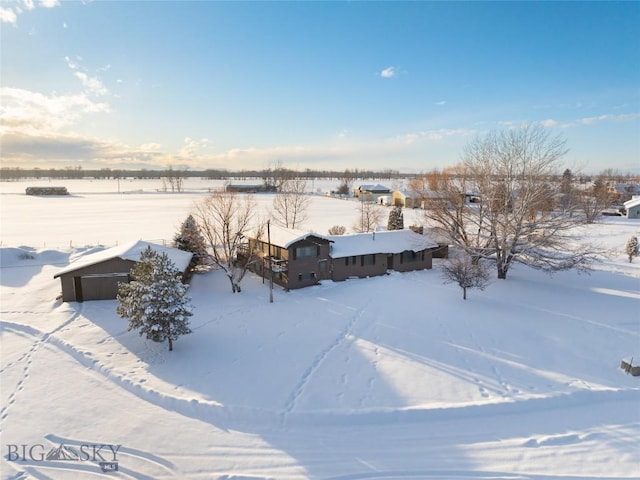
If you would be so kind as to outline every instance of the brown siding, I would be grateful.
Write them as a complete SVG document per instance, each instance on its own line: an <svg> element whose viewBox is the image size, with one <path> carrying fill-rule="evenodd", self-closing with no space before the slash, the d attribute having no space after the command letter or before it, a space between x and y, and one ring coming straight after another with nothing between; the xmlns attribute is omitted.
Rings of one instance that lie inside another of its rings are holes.
<svg viewBox="0 0 640 480"><path fill-rule="evenodd" d="M315 237L309 237L293 244L288 249L288 262L287 283L286 288L291 289L296 289L316 284L321 280L330 279L331 261L329 253L329 241ZM316 250L310 257L301 257L296 254L296 248L310 247ZM326 268L324 272L321 271L321 262L324 262Z"/></svg>
<svg viewBox="0 0 640 480"><path fill-rule="evenodd" d="M448 245L444 244L439 244L439 246L431 250L432 256L432 258L448 258Z"/></svg>
<svg viewBox="0 0 640 480"><path fill-rule="evenodd" d="M62 298L64 302L75 301L79 301L76 297L76 290L77 282L73 279L83 277L89 275L95 275L117 273L129 273L135 262L118 258L114 258L97 264L92 265L64 274L60 276L62 289ZM114 284L123 279L116 280L111 277L87 277L81 279L82 297L83 300L92 300L115 299Z"/></svg>
<svg viewBox="0 0 640 480"><path fill-rule="evenodd" d="M424 269L432 269L432 256L430 250L423 250L425 251L416 252L416 259L412 261L408 261L407 259L403 259L403 254L395 254L393 260L394 270L402 272Z"/></svg>
<svg viewBox="0 0 640 480"><path fill-rule="evenodd" d="M363 265L363 256L359 255L354 257L333 258L332 280L339 281L345 280L350 277L358 277L377 276L385 274L387 270L387 254L374 254L375 262L373 265ZM349 259L349 265L346 264L347 259ZM355 257L355 263L352 262Z"/></svg>

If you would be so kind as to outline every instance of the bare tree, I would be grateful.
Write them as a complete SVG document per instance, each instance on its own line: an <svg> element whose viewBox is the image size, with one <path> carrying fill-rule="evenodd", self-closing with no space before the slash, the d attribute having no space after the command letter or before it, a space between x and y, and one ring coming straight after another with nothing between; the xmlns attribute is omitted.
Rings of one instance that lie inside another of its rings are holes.
<svg viewBox="0 0 640 480"><path fill-rule="evenodd" d="M187 168L178 168L174 169L173 166L169 166L163 173L162 179L164 191L168 191L170 187L171 192L181 192L183 189L183 185L186 174Z"/></svg>
<svg viewBox="0 0 640 480"><path fill-rule="evenodd" d="M436 183L436 195L432 195L428 201L426 216L437 225L438 232L450 239L451 243L460 246L473 258L486 258L495 262L498 278L505 279L510 268L516 261L548 272L573 268L588 270L601 252L590 246L578 243L574 237L575 227L581 223L580 219L554 210L549 200L550 191L546 183L556 174L559 160L566 154L565 141L558 136L553 136L541 126L527 125L519 129L490 133L471 142L464 150L461 165L454 171L443 173Z"/></svg>
<svg viewBox="0 0 640 480"><path fill-rule="evenodd" d="M346 196L350 195L353 185L355 181L355 174L348 169L347 168L344 172L337 190L337 193L342 196Z"/></svg>
<svg viewBox="0 0 640 480"><path fill-rule="evenodd" d="M250 252L246 236L254 218L256 207L253 197L249 196L240 197L234 192L216 192L194 205L194 215L208 244L209 256L212 263L226 274L231 284L232 292L241 292L240 284L249 266L257 260L256 252Z"/></svg>
<svg viewBox="0 0 640 480"><path fill-rule="evenodd" d="M299 228L308 218L308 208L310 204L310 198L306 192L306 181L299 178L295 178L284 181L281 188L274 198L273 203L273 209L271 214L275 222L286 228Z"/></svg>
<svg viewBox="0 0 640 480"><path fill-rule="evenodd" d="M268 168L263 171L263 176L264 186L266 191L281 191L283 184L287 181L294 177L294 172L291 170L284 167L281 160L272 161Z"/></svg>
<svg viewBox="0 0 640 480"><path fill-rule="evenodd" d="M354 231L358 233L372 232L382 222L383 214L379 206L375 203L364 201L359 201L359 215L353 227Z"/></svg>
<svg viewBox="0 0 640 480"><path fill-rule="evenodd" d="M484 263L484 262L472 260L468 255L462 254L449 259L441 267L441 272L444 283L455 283L463 290L463 299L466 300L467 296L467 289L476 288L482 290L490 283L490 274Z"/></svg>
<svg viewBox="0 0 640 480"><path fill-rule="evenodd" d="M577 198L577 203L578 209L584 216L586 223L595 223L601 215L603 210L612 205L614 201L615 195L609 191L608 185L606 184L604 175L600 175L595 180L591 187L580 192Z"/></svg>
<svg viewBox="0 0 640 480"><path fill-rule="evenodd" d="M345 227L341 225L334 225L328 230L328 234L330 235L334 235L338 236L343 235L346 233L346 227Z"/></svg>

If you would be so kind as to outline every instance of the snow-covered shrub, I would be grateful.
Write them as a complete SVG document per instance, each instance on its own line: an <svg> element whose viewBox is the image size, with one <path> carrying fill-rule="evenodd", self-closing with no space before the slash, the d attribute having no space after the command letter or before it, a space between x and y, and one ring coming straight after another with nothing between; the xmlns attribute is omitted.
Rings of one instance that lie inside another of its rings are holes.
<svg viewBox="0 0 640 480"><path fill-rule="evenodd" d="M626 244L626 248L625 250L628 257L630 264L633 260L633 257L638 256L639 250L639 245L638 238L635 236L631 236L633 237L630 237Z"/></svg>

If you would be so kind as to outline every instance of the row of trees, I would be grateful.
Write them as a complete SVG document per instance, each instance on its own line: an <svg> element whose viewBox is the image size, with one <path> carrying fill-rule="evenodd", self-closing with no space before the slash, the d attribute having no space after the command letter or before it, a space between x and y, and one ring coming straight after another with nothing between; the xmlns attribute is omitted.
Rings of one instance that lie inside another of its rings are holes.
<svg viewBox="0 0 640 480"><path fill-rule="evenodd" d="M414 175L391 169L375 170L352 169L340 170L318 170L308 169L300 170L284 167L282 162L276 161L264 169L249 170L207 169L200 170L190 169L183 166L174 165L161 169L150 169L146 168L136 169L98 168L85 168L81 166L66 166L59 168L42 168L4 167L0 168L0 180L41 179L45 178L56 179L115 179L119 178L158 179L165 177L169 170L180 171L185 178L224 179L235 180L261 179L270 184L279 177L290 178L298 178L307 180L318 179L337 179L341 181L345 178L362 179L368 179L373 178L387 180L407 178Z"/></svg>

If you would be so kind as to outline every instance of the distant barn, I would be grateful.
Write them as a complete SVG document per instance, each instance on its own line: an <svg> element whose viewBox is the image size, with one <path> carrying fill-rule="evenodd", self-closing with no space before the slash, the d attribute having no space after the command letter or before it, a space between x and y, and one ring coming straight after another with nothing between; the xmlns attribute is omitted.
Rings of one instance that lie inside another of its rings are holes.
<svg viewBox="0 0 640 480"><path fill-rule="evenodd" d="M27 187L24 192L28 195L70 195L66 187L58 186L49 186L47 187Z"/></svg>
<svg viewBox="0 0 640 480"><path fill-rule="evenodd" d="M93 254L87 255L59 271L53 278L60 278L62 289L62 300L66 302L76 301L116 299L118 284L122 282L126 283L130 282L130 272L134 265L138 262L143 251L149 246L158 253L166 253L179 271L183 273L183 280L188 275L189 265L193 254L174 248L141 241L138 241L107 249Z"/></svg>
<svg viewBox="0 0 640 480"><path fill-rule="evenodd" d="M225 187L227 192L246 193L250 193L273 192L277 189L273 186L267 186L263 184L230 184Z"/></svg>

